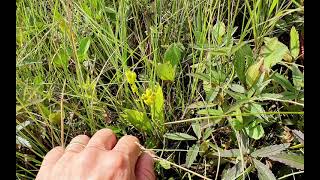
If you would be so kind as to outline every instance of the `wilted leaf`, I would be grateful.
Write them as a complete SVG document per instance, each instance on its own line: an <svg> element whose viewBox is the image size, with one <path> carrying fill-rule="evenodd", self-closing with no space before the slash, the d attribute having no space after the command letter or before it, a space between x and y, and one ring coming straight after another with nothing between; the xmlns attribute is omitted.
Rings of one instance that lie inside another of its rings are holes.
<svg viewBox="0 0 320 180"><path fill-rule="evenodd" d="M238 149L232 149L228 150L224 150L220 152L216 152L212 154L218 156L220 155L222 157L238 157L242 154L240 154L240 150Z"/></svg>
<svg viewBox="0 0 320 180"><path fill-rule="evenodd" d="M247 64L249 66L252 64L253 60L253 54L251 49L249 45L247 44L243 45L238 51L235 52L234 60L234 64L235 70L236 73L242 83L245 84L246 80L246 74L245 76L246 69Z"/></svg>
<svg viewBox="0 0 320 180"><path fill-rule="evenodd" d="M262 148L255 151L251 153L251 156L256 157L266 157L277 154L286 149L290 146L290 143L284 143L286 144L273 145L265 147Z"/></svg>
<svg viewBox="0 0 320 180"><path fill-rule="evenodd" d="M192 123L192 128L194 132L198 138L199 140L201 137L201 126L199 122L200 121L195 121L197 122Z"/></svg>
<svg viewBox="0 0 320 180"><path fill-rule="evenodd" d="M292 130L292 132L294 135L298 140L301 144L304 144L304 135L301 131L297 130Z"/></svg>
<svg viewBox="0 0 320 180"><path fill-rule="evenodd" d="M175 75L175 67L174 67L168 62L163 64L159 63L157 66L157 73L160 79L163 80L167 80L174 81Z"/></svg>
<svg viewBox="0 0 320 180"><path fill-rule="evenodd" d="M264 164L254 158L253 157L253 161L258 172L258 174L259 180L276 180L276 178L270 169Z"/></svg>
<svg viewBox="0 0 320 180"><path fill-rule="evenodd" d="M168 63L169 62L173 67L177 65L180 62L181 58L181 54L183 47L184 46L180 43L174 43L169 46L169 47L166 51L164 55L164 63Z"/></svg>
<svg viewBox="0 0 320 180"><path fill-rule="evenodd" d="M183 133L167 133L163 135L165 136L164 137L169 139L176 140L196 140L198 139L190 135Z"/></svg>
<svg viewBox="0 0 320 180"><path fill-rule="evenodd" d="M33 148L32 147L29 141L24 138L21 137L16 135L16 144L18 144L25 147L29 148Z"/></svg>
<svg viewBox="0 0 320 180"><path fill-rule="evenodd" d="M261 73L260 69L263 64L263 59L261 59L261 60L253 64L247 69L246 76L246 82L249 88L258 80Z"/></svg>
<svg viewBox="0 0 320 180"><path fill-rule="evenodd" d="M290 154L288 153L282 152L280 153L275 155L269 156L270 159L276 161L283 163L293 168L296 168L302 170L304 169L304 157L305 156L291 153Z"/></svg>
<svg viewBox="0 0 320 180"><path fill-rule="evenodd" d="M195 161L199 151L199 145L197 144L195 144L191 147L190 147L187 153L186 160L186 166L189 168L193 163Z"/></svg>
<svg viewBox="0 0 320 180"><path fill-rule="evenodd" d="M216 38L222 37L226 32L225 28L226 28L224 23L220 21L216 23L213 27L213 32Z"/></svg>
<svg viewBox="0 0 320 180"><path fill-rule="evenodd" d="M269 69L276 64L280 62L283 58L289 59L287 55L291 53L290 52L286 45L285 45L279 41L278 40L276 37L272 38L270 38L266 37L264 40L265 44L266 45L262 47L261 53L264 58L264 64L265 68Z"/></svg>
<svg viewBox="0 0 320 180"><path fill-rule="evenodd" d="M256 121L251 122L246 128L245 126L245 130L248 136L252 138L257 140L261 138L261 136L262 138L264 134L264 130L262 126L262 125L255 120Z"/></svg>
<svg viewBox="0 0 320 180"><path fill-rule="evenodd" d="M20 131L27 126L31 124L32 123L28 120L25 121L21 123L16 126L16 133Z"/></svg>
<svg viewBox="0 0 320 180"><path fill-rule="evenodd" d="M300 47L299 39L299 35L295 27L294 26L291 28L290 35L290 48L291 54L295 60L299 55Z"/></svg>

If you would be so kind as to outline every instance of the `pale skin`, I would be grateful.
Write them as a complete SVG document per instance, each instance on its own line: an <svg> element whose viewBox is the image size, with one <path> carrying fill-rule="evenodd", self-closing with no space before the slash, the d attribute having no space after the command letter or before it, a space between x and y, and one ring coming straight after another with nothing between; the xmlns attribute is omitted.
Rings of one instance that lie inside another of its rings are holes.
<svg viewBox="0 0 320 180"><path fill-rule="evenodd" d="M85 135L79 135L72 139L69 145L65 149L60 146L54 148L48 152L43 161L40 169L35 180L155 180L153 161L152 157L146 152L142 154L138 145L139 141L136 137L129 135L124 136L117 141L115 134L109 129L101 129L90 138Z"/></svg>

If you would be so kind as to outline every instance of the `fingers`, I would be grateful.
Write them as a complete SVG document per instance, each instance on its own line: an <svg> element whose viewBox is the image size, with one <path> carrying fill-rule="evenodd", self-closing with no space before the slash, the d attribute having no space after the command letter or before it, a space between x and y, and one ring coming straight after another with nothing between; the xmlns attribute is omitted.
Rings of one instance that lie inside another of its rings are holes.
<svg viewBox="0 0 320 180"><path fill-rule="evenodd" d="M154 167L154 163L153 159L148 153L144 152L145 153L142 153L137 162L135 171L136 179L139 180L155 180L156 178L155 179Z"/></svg>
<svg viewBox="0 0 320 180"><path fill-rule="evenodd" d="M137 145L139 144L139 140L135 137L130 135L126 135L121 138L116 145L113 150L120 152L128 156L129 158L129 162L130 162L132 166L130 167L135 167L135 165L137 161L138 157L140 153L140 147Z"/></svg>
<svg viewBox="0 0 320 180"><path fill-rule="evenodd" d="M98 131L92 136L92 137L89 141L87 145L87 148L92 147L102 150L111 150L115 145L117 141L115 134L109 129L102 129Z"/></svg>
<svg viewBox="0 0 320 180"><path fill-rule="evenodd" d="M56 163L62 156L64 153L64 149L60 146L58 146L54 148L47 153L46 156L45 156L38 174L37 175L36 180L37 180L48 179L46 178L50 171Z"/></svg>
<svg viewBox="0 0 320 180"><path fill-rule="evenodd" d="M71 141L68 146L67 146L65 151L66 153L70 152L77 153L81 152L86 146L88 143L90 139L88 136L84 135L79 135L77 136L71 140Z"/></svg>

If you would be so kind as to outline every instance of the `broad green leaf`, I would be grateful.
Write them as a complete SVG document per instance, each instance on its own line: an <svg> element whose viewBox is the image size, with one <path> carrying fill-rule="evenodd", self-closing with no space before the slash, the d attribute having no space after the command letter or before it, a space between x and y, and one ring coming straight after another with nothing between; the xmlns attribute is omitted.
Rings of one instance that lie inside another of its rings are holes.
<svg viewBox="0 0 320 180"><path fill-rule="evenodd" d="M174 81L175 75L175 67L171 64L168 62L163 64L159 63L157 66L157 73L160 79L163 80L167 80Z"/></svg>
<svg viewBox="0 0 320 180"><path fill-rule="evenodd" d="M231 84L230 87L231 90L238 93L242 93L242 94L246 92L245 88L242 86L238 84Z"/></svg>
<svg viewBox="0 0 320 180"><path fill-rule="evenodd" d="M291 28L290 35L290 48L291 54L295 60L299 55L300 47L299 39L299 35L295 27L294 26Z"/></svg>
<svg viewBox="0 0 320 180"><path fill-rule="evenodd" d="M181 58L182 49L184 48L182 44L180 43L174 43L169 46L169 47L166 51L164 55L164 63L168 63L168 62L174 67L180 62Z"/></svg>
<svg viewBox="0 0 320 180"><path fill-rule="evenodd" d="M200 121L195 121L197 122L192 123L192 128L194 132L198 138L199 140L201 137L201 126L199 122Z"/></svg>
<svg viewBox="0 0 320 180"><path fill-rule="evenodd" d="M273 145L265 147L262 148L255 151L251 153L251 156L256 157L266 157L277 154L286 149L290 146L290 143L284 143L286 144Z"/></svg>
<svg viewBox="0 0 320 180"><path fill-rule="evenodd" d="M78 57L78 58L81 64L85 59L86 59L88 55L87 54L88 49L89 49L91 41L90 37L84 37L86 38L82 38L80 41L80 43L79 48L77 53Z"/></svg>
<svg viewBox="0 0 320 180"><path fill-rule="evenodd" d="M292 153L288 153L282 152L281 153L274 155L268 157L271 159L271 160L280 162L289 166L293 168L296 168L302 170L304 169L304 157L305 156Z"/></svg>
<svg viewBox="0 0 320 180"><path fill-rule="evenodd" d="M224 150L220 152L216 152L212 154L218 156L220 155L222 157L238 157L242 154L240 154L240 150L238 149L232 149L228 150Z"/></svg>
<svg viewBox="0 0 320 180"><path fill-rule="evenodd" d="M291 91L294 91L295 89L292 85L290 81L281 74L279 73L275 73L271 78L281 85L284 89Z"/></svg>
<svg viewBox="0 0 320 180"><path fill-rule="evenodd" d="M169 162L165 160L161 159L160 158L159 163L163 168L168 170L169 168L170 170L171 166Z"/></svg>
<svg viewBox="0 0 320 180"><path fill-rule="evenodd" d="M70 58L68 54L65 50L61 49L60 49L58 53L54 56L53 60L53 64L55 67L62 68L67 68L67 67L69 63Z"/></svg>
<svg viewBox="0 0 320 180"><path fill-rule="evenodd" d="M167 133L163 135L165 136L163 137L173 140L196 140L198 139L193 136L183 133Z"/></svg>
<svg viewBox="0 0 320 180"><path fill-rule="evenodd" d="M262 126L262 125L255 120L256 121L251 122L246 128L245 126L245 130L248 136L252 138L257 140L261 138L261 136L262 138L264 134L264 130Z"/></svg>
<svg viewBox="0 0 320 180"><path fill-rule="evenodd" d="M266 45L262 47L261 53L263 57L264 61L264 64L265 68L269 69L279 62L283 59L290 59L290 52L287 46L280 42L276 37L272 38L270 38L266 37L264 40L265 44Z"/></svg>
<svg viewBox="0 0 320 180"><path fill-rule="evenodd" d="M259 180L276 180L276 178L270 169L264 164L254 158L253 157L253 161L256 168L258 172L258 174Z"/></svg>
<svg viewBox="0 0 320 180"><path fill-rule="evenodd" d="M249 88L259 79L261 73L260 68L261 70L261 66L263 66L263 59L261 59L261 60L253 64L247 69L246 76L246 82Z"/></svg>
<svg viewBox="0 0 320 180"><path fill-rule="evenodd" d="M231 126L236 130L238 131L242 129L243 129L244 126L242 122L238 119L231 119L230 122Z"/></svg>
<svg viewBox="0 0 320 180"><path fill-rule="evenodd" d="M136 110L128 109L124 109L123 114L122 112L121 117L125 119L134 126L134 127L143 132L144 131L148 133L149 134L153 134L151 133L153 128L152 127L150 121L145 113Z"/></svg>
<svg viewBox="0 0 320 180"><path fill-rule="evenodd" d="M283 95L281 94L269 93L266 93L262 94L256 97L259 99L259 98L266 99L279 99L283 98Z"/></svg>
<svg viewBox="0 0 320 180"><path fill-rule="evenodd" d="M58 112L52 113L49 115L49 120L51 123L59 125L61 123L61 119L62 121L65 117L64 111L62 114L62 120L61 117L61 111L56 111Z"/></svg>
<svg viewBox="0 0 320 180"><path fill-rule="evenodd" d="M295 87L299 90L304 87L304 76L303 74L296 65L292 65L291 67L292 73L293 83Z"/></svg>
<svg viewBox="0 0 320 180"><path fill-rule="evenodd" d="M301 131L297 130L292 130L292 132L294 135L298 140L301 144L304 144L304 135Z"/></svg>
<svg viewBox="0 0 320 180"><path fill-rule="evenodd" d="M239 162L231 168L226 171L222 176L222 180L232 180L237 178L242 173L241 169L243 169L241 168L242 164L243 163ZM246 167L242 167L244 168Z"/></svg>
<svg viewBox="0 0 320 180"><path fill-rule="evenodd" d="M189 148L186 156L186 164L187 168L191 167L191 166L194 162L195 161L198 154L199 150L200 149L198 144L194 144L193 146Z"/></svg>
<svg viewBox="0 0 320 180"><path fill-rule="evenodd" d="M238 51L235 52L234 61L234 63L235 71L240 81L244 84L245 84L246 80L246 76L245 74L247 65L249 66L252 64L253 60L253 54L251 49L249 45L247 44L243 45Z"/></svg>
<svg viewBox="0 0 320 180"><path fill-rule="evenodd" d="M164 99L163 95L162 88L158 83L155 87L155 101L154 106L151 106L151 111L154 112L154 118L158 121L160 126L162 127L164 122Z"/></svg>

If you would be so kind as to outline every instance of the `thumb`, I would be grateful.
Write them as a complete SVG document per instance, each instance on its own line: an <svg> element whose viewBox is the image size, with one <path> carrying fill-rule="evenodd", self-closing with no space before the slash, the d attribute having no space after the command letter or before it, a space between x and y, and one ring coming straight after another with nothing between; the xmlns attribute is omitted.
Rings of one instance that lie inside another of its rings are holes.
<svg viewBox="0 0 320 180"><path fill-rule="evenodd" d="M154 180L156 179L154 171L154 162L152 158L148 153L144 152L143 152L140 156L137 162L135 170L136 180Z"/></svg>

